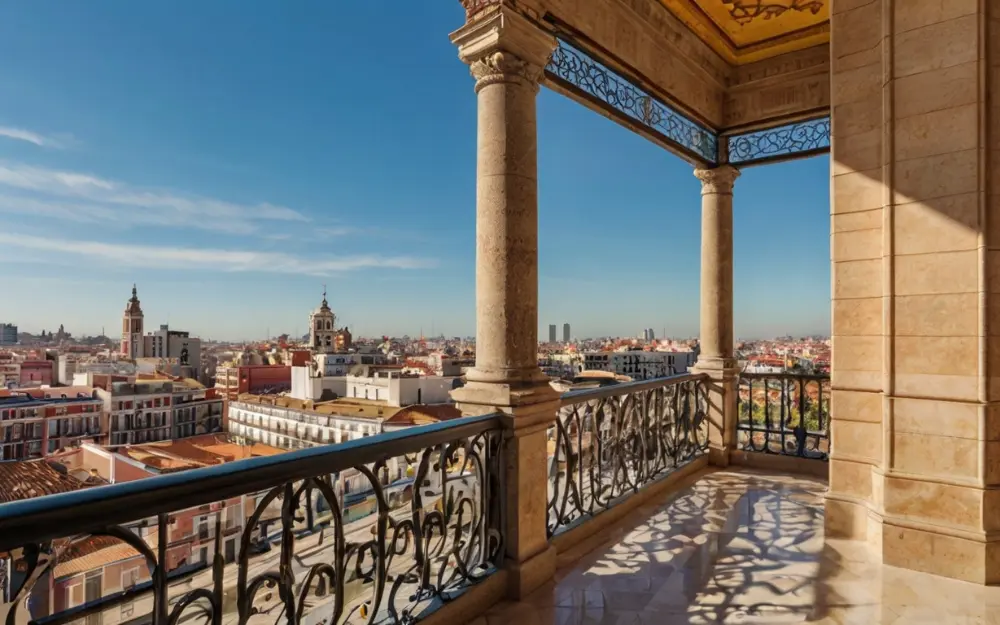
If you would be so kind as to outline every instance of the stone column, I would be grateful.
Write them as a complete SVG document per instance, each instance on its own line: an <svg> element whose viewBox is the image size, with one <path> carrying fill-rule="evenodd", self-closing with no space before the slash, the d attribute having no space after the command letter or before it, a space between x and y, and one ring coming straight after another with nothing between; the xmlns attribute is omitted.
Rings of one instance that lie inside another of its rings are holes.
<svg viewBox="0 0 1000 625"><path fill-rule="evenodd" d="M545 64L557 44L554 38L531 20L504 4L468 24L451 36L462 60L470 65L478 101L476 232L477 365L467 373L467 385L451 394L464 414L502 413L507 417L507 519L505 543L510 596L517 598L531 592L555 573L555 552L549 544L546 532L547 488L547 430L556 417L559 397L537 365L538 278L536 97Z"/></svg>
<svg viewBox="0 0 1000 625"><path fill-rule="evenodd" d="M735 447L736 433L737 403L736 390L738 370L734 355L733 307L733 244L732 221L733 185L740 172L732 166L725 165L710 169L695 169L695 175L702 183L702 218L699 357L694 370L711 375L712 383L709 395L710 443L710 462L720 466L728 466L729 452Z"/></svg>

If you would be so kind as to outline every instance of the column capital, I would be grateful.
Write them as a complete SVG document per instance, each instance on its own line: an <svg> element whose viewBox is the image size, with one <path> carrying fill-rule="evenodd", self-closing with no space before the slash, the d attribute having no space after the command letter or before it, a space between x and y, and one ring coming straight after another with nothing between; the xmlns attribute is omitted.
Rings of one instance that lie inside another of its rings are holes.
<svg viewBox="0 0 1000 625"><path fill-rule="evenodd" d="M719 194L732 195L735 181L740 176L740 171L736 168L730 165L721 165L714 168L698 168L694 170L694 174L702 183L702 195Z"/></svg>
<svg viewBox="0 0 1000 625"><path fill-rule="evenodd" d="M492 12L467 24L450 35L451 40L458 48L459 58L470 66L471 73L476 80L476 91L487 85L501 82L516 83L537 88L545 67L557 45L555 37L531 20L505 4L499 3Z"/></svg>

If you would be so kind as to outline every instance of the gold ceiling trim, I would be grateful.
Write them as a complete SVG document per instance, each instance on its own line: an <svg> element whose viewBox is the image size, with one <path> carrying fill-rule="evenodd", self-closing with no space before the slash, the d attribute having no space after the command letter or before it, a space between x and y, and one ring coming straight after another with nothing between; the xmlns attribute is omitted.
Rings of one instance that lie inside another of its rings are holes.
<svg viewBox="0 0 1000 625"><path fill-rule="evenodd" d="M826 43L830 41L829 0L659 0L663 5L724 59L731 64L741 65Z"/></svg>

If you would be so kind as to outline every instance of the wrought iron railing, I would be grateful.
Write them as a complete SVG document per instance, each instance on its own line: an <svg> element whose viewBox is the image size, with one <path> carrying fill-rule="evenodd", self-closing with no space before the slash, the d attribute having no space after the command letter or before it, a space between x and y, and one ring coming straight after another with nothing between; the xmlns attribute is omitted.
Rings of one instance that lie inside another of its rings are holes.
<svg viewBox="0 0 1000 625"><path fill-rule="evenodd" d="M746 451L786 455L823 460L827 460L829 451L830 395L830 376L822 374L758 374L742 373L739 378L738 391L738 447Z"/></svg>
<svg viewBox="0 0 1000 625"><path fill-rule="evenodd" d="M500 418L492 415L459 419L361 439L333 447L320 447L0 505L0 623L95 624L124 622L169 625L192 622L245 624L252 621L334 625L340 623L412 623L495 571L503 554L503 439ZM347 488L339 475L352 472L362 474L365 488Z"/></svg>
<svg viewBox="0 0 1000 625"><path fill-rule="evenodd" d="M707 389L705 375L685 374L652 380L615 385L593 390L572 391L563 395L558 419L549 432L549 491L547 530L551 536L599 513L704 453L708 450Z"/></svg>

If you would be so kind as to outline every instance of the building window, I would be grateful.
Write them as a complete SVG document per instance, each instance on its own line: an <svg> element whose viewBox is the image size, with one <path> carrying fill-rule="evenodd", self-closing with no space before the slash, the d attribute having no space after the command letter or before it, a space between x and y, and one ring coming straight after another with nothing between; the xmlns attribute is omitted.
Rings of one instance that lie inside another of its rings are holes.
<svg viewBox="0 0 1000 625"><path fill-rule="evenodd" d="M67 585L65 589L65 602L67 608L72 608L83 604L83 584L77 581L71 585Z"/></svg>
<svg viewBox="0 0 1000 625"><path fill-rule="evenodd" d="M127 590L132 588L138 584L139 580L139 568L136 566L122 571L122 589Z"/></svg>

